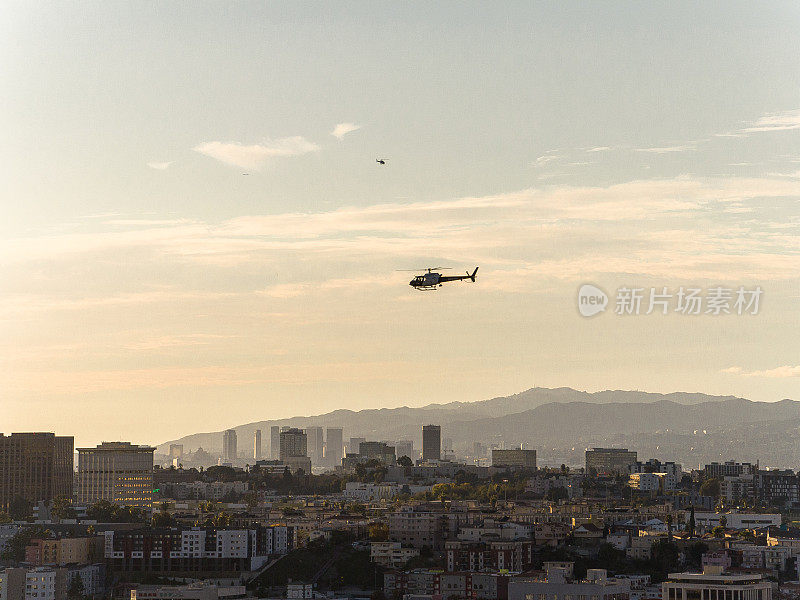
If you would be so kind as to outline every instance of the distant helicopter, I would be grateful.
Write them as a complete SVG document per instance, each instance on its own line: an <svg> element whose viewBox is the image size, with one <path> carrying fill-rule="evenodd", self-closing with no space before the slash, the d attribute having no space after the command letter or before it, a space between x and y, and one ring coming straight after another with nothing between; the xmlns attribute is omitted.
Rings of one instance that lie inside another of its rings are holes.
<svg viewBox="0 0 800 600"><path fill-rule="evenodd" d="M471 275L468 271L465 276L443 276L439 273L434 271L441 269L450 269L446 267L435 267L428 268L426 273L414 277L408 284L418 290L435 290L445 282L465 280L468 279L475 283L478 267L477 266Z"/></svg>
<svg viewBox="0 0 800 600"><path fill-rule="evenodd" d="M376 159L376 162L380 164L381 165L385 165L388 159Z"/></svg>

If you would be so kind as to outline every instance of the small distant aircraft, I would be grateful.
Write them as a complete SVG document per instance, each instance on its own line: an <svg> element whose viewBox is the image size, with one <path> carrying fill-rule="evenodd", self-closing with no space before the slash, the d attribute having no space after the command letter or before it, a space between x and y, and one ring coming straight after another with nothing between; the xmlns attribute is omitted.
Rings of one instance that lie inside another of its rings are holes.
<svg viewBox="0 0 800 600"><path fill-rule="evenodd" d="M376 162L382 165L385 165L388 159L376 159Z"/></svg>
<svg viewBox="0 0 800 600"><path fill-rule="evenodd" d="M408 284L418 290L435 290L445 282L465 280L468 279L475 283L478 267L477 266L471 275L468 271L465 276L443 276L439 273L434 271L441 269L450 269L446 267L435 267L428 268L426 273L414 277Z"/></svg>

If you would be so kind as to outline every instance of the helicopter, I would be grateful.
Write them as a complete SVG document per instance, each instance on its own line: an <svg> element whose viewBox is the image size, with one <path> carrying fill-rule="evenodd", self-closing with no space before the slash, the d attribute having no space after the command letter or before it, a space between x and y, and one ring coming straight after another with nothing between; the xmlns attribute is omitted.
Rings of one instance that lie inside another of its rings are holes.
<svg viewBox="0 0 800 600"><path fill-rule="evenodd" d="M443 276L435 270L441 269L450 269L447 267L435 267L428 268L426 273L414 277L408 284L418 290L435 290L445 282L465 280L470 279L473 283L476 280L477 266L471 274L467 271L465 276Z"/></svg>

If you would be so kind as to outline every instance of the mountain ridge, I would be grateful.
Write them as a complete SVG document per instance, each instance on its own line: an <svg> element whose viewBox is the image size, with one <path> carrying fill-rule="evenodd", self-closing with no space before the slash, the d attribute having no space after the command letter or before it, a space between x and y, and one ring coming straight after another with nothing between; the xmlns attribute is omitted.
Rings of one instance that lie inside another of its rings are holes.
<svg viewBox="0 0 800 600"><path fill-rule="evenodd" d="M448 428L459 423L507 418L512 415L520 415L544 406L565 406L575 404L583 406L617 406L651 405L667 401L679 406L689 406L706 403L749 401L735 396L715 396L701 393L675 392L667 394L626 390L605 390L598 392L587 392L565 387L555 388L543 388L535 387L516 394L472 402L456 401L444 404L433 403L424 406L353 410L340 408L325 414L309 416L297 416L284 419L256 421L234 427L240 440L251 439L254 430L261 429L267 432L271 426L309 427L314 426L345 428L345 438L356 435L373 439L398 439L409 438L416 441L421 435L421 425L439 421L448 422ZM193 434L159 444L158 452L167 453L170 444L183 444L187 453L201 447L209 451L220 451L222 430ZM445 432L442 437L451 437Z"/></svg>

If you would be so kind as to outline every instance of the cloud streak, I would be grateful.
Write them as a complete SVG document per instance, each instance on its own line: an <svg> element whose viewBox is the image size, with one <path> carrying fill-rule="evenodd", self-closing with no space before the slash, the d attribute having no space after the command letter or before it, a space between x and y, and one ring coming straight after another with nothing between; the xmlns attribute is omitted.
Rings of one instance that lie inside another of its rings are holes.
<svg viewBox="0 0 800 600"><path fill-rule="evenodd" d="M277 158L298 156L319 150L319 146L300 136L295 136L271 140L267 140L259 144L246 145L236 142L228 142L214 141L206 142L194 147L194 151L217 160L227 165L252 170L260 170L272 159Z"/></svg>
<svg viewBox="0 0 800 600"><path fill-rule="evenodd" d="M736 366L723 369L721 372L728 374L732 374L750 377L777 378L789 378L800 377L800 365L796 366L786 365L770 369L765 370L745 371L742 367Z"/></svg>
<svg viewBox="0 0 800 600"><path fill-rule="evenodd" d="M758 119L752 126L741 129L746 133L753 133L783 131L800 129L800 109L796 109L788 111L778 112L765 115Z"/></svg>

